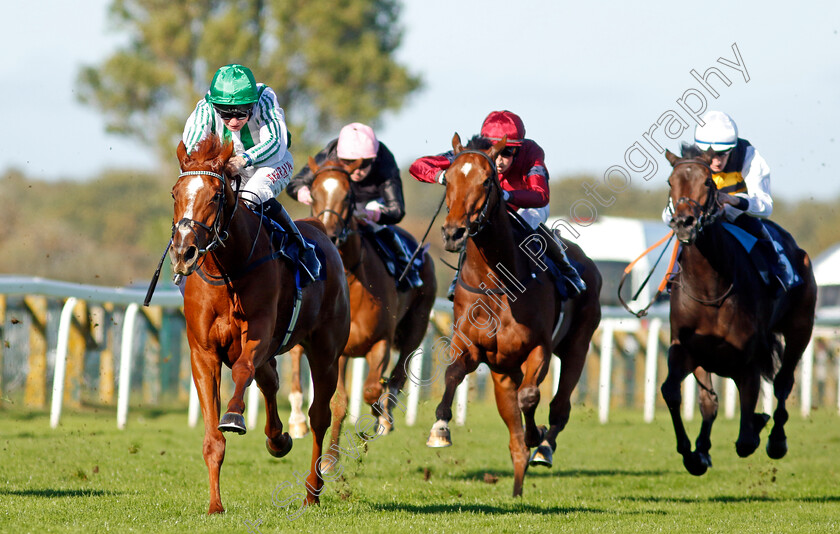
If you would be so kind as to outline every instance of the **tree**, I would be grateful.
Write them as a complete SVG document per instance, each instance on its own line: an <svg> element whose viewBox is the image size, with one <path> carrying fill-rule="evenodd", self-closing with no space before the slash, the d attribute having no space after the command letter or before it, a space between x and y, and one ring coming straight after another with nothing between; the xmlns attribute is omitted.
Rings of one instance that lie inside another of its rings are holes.
<svg viewBox="0 0 840 534"><path fill-rule="evenodd" d="M334 136L341 125L349 121L374 122L385 111L399 109L408 95L420 86L419 78L397 63L392 56L400 44L402 29L398 26L399 0L114 0L109 10L113 21L130 36L128 44L98 66L85 66L78 75L80 101L100 109L106 116L108 131L130 136L157 147L163 157L170 160L186 119L198 99L204 94L217 67L236 62L252 68L256 78L274 88L293 134L294 149L309 154L322 145L324 135Z"/></svg>

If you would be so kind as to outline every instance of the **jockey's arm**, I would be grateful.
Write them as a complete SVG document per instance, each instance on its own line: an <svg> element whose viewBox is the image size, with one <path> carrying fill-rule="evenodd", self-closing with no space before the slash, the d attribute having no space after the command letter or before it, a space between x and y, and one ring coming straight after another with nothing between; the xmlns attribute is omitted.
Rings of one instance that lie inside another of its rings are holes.
<svg viewBox="0 0 840 534"><path fill-rule="evenodd" d="M403 218L405 214L405 208L401 182L398 173L395 177L393 176L383 182L379 189L384 204L380 211L380 216L379 223L385 225L390 225L399 223Z"/></svg>
<svg viewBox="0 0 840 534"><path fill-rule="evenodd" d="M747 150L744 162L742 173L747 189L747 193L739 193L734 196L746 199L750 204L745 211L729 205L725 206L725 212L728 220L733 220L743 213L760 218L767 218L772 214L773 202L770 192L770 169L766 162L751 145Z"/></svg>
<svg viewBox="0 0 840 534"><path fill-rule="evenodd" d="M541 163L536 163L529 170L527 175L522 178L520 183L508 181L501 186L510 193L510 198L508 202L520 208L540 208L548 205L550 197L547 174Z"/></svg>
<svg viewBox="0 0 840 534"><path fill-rule="evenodd" d="M266 161L280 161L285 155L287 151L288 130L285 121L284 112L277 102L276 97L270 88L266 88L255 106L255 117L260 125L259 136L260 142L245 152L250 160L252 165L257 166Z"/></svg>
<svg viewBox="0 0 840 534"><path fill-rule="evenodd" d="M428 156L417 159L409 168L409 174L419 181L430 183L441 183L439 177L441 173L448 169L454 159L454 153L450 151L436 156Z"/></svg>

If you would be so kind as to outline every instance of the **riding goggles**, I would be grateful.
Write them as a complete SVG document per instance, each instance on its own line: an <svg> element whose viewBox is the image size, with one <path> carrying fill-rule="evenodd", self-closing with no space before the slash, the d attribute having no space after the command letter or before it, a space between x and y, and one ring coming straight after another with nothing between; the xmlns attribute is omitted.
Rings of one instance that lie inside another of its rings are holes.
<svg viewBox="0 0 840 534"><path fill-rule="evenodd" d="M253 105L214 105L214 108L219 115L223 120L238 119L246 119L251 113Z"/></svg>

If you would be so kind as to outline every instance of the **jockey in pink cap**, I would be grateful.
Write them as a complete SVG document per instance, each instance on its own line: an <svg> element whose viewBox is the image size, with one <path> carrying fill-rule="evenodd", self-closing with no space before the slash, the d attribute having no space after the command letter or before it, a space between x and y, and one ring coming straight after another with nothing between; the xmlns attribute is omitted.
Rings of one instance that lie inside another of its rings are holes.
<svg viewBox="0 0 840 534"><path fill-rule="evenodd" d="M355 215L368 230L372 230L381 241L385 241L395 256L399 275L408 263L411 255L395 231L388 226L399 223L406 213L399 168L391 151L377 139L371 126L356 122L344 126L339 133L339 137L329 142L313 159L320 165L326 161L340 159L347 165L361 159L363 163L349 176L355 203ZM285 192L291 197L307 205L311 204L310 186L314 180L314 175L307 165L291 180ZM409 269L405 279L407 283L401 289L421 286L422 282L416 269Z"/></svg>
<svg viewBox="0 0 840 534"><path fill-rule="evenodd" d="M476 143L481 148L488 148L494 143L506 136L506 147L497 156L495 161L499 182L503 191L503 197L509 207L518 213L533 230L548 219L549 207L549 176L544 161L544 151L535 141L525 138L525 127L521 118L512 111L492 111L483 122L480 135L473 138L472 143ZM409 169L410 174L419 181L445 184L445 174L455 157L454 151L449 151L436 156L418 158ZM555 241L549 240L547 253L567 279L568 293L572 298L587 288L575 269L570 265L562 247ZM454 280L450 290L450 299L454 289Z"/></svg>

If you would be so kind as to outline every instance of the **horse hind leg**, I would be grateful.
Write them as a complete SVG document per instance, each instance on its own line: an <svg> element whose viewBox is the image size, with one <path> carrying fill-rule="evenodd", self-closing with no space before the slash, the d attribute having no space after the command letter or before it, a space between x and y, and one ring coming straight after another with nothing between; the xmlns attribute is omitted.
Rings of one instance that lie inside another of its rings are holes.
<svg viewBox="0 0 840 534"><path fill-rule="evenodd" d="M419 306L418 310L410 309L397 328L395 344L399 349L399 359L395 364L387 383L387 390L386 403L383 408L385 422L380 418L380 425L386 427L390 433L395 430L395 421L393 415L393 406L400 406L404 415L407 410L399 401L399 395L403 389L407 380L408 367L413 357L422 357L422 355L416 352L422 342L428 328L428 316L434 302L434 293L428 306Z"/></svg>
<svg viewBox="0 0 840 534"><path fill-rule="evenodd" d="M340 356L337 368L337 385L330 403L332 418L331 426L330 453L336 460L339 458L339 446L341 428L347 412L347 404L348 399L346 389L346 370L349 359L345 356ZM331 471L335 462L322 462L321 469L324 474Z"/></svg>
<svg viewBox="0 0 840 534"><path fill-rule="evenodd" d="M377 434L388 434L391 426L386 410L387 406L383 406L382 400L385 389L383 376L389 364L391 345L388 339L383 339L375 343L366 356L366 360L368 364L368 374L364 383L363 392L363 399L371 408L371 413L377 420Z"/></svg>
<svg viewBox="0 0 840 534"><path fill-rule="evenodd" d="M736 445L736 453L743 458L750 456L760 445L760 432L769 419L769 415L755 413L760 385L760 375L758 370L753 370L744 375L740 381L736 381L738 388L741 407L740 430Z"/></svg>
<svg viewBox="0 0 840 534"><path fill-rule="evenodd" d="M786 402L793 388L794 382L794 371L804 352L810 340L813 323L802 325L798 330L785 335L785 346L782 358L782 364L773 380L774 394L777 400L776 408L773 414L773 426L769 435L766 450L769 457L773 459L780 459L786 455L788 448L784 428L789 416L786 406Z"/></svg>
<svg viewBox="0 0 840 534"><path fill-rule="evenodd" d="M319 495L323 490L324 478L320 463L323 455L323 441L331 422L331 413L330 406L338 381L338 358L332 359L334 354L340 350L330 347L330 343L316 343L313 338L313 343L307 352L312 373L314 392L313 403L309 410L309 415L313 437L313 444L309 475L306 480L307 493L306 500L307 505L320 503ZM323 460L334 460L330 451ZM318 358L318 355L330 355L329 358Z"/></svg>
<svg viewBox="0 0 840 534"><path fill-rule="evenodd" d="M279 378L276 368L276 359L272 358L256 369L255 377L257 384L264 396L266 409L266 423L265 430L267 451L273 456L279 458L283 457L291 451L293 445L293 441L289 434L283 432L283 426L278 414L276 396L279 389Z"/></svg>
<svg viewBox="0 0 840 534"><path fill-rule="evenodd" d="M303 394L301 384L301 362L304 348L300 345L297 345L289 351L292 365L291 390L289 394L291 413L289 417L289 435L294 439L299 439L304 437L309 431L306 414L303 411Z"/></svg>

